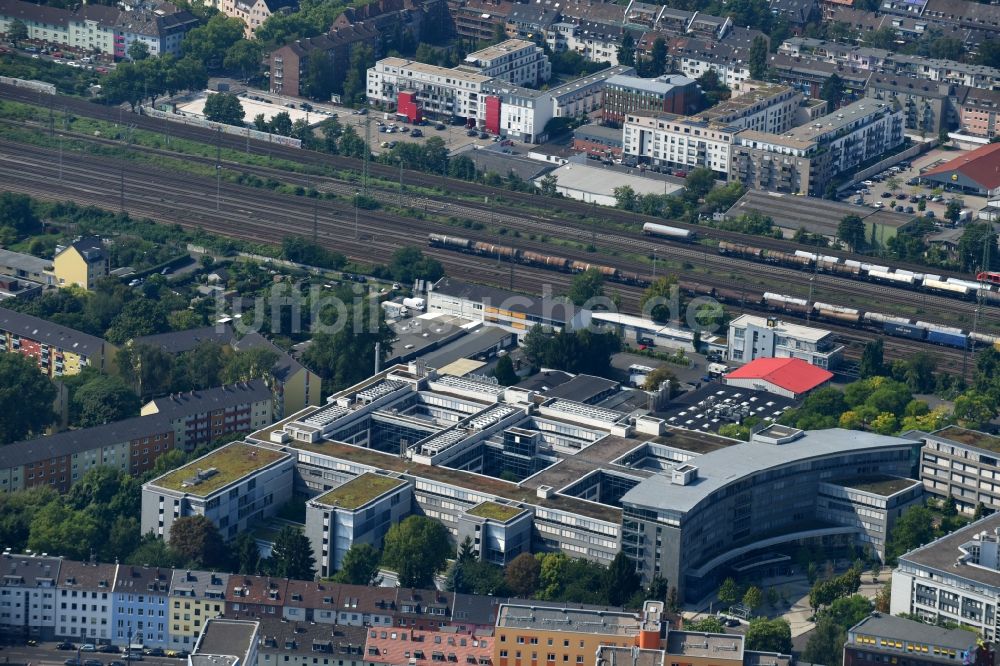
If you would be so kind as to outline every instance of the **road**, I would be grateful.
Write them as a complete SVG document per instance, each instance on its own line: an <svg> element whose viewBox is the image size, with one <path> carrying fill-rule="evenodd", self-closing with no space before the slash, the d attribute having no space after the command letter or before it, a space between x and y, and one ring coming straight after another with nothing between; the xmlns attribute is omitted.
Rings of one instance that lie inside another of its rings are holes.
<svg viewBox="0 0 1000 666"><path fill-rule="evenodd" d="M30 664L34 666L63 666L66 659L77 657L77 651L62 651L55 648L56 642L46 642L33 647L24 645L16 646L5 645L0 647L0 664ZM132 662L146 666L182 666L185 662L179 659L171 658L164 658L144 657L143 662ZM102 662L105 666L113 660L124 661L123 654L106 654L98 652L96 653L79 653L81 661L87 659L94 659Z"/></svg>

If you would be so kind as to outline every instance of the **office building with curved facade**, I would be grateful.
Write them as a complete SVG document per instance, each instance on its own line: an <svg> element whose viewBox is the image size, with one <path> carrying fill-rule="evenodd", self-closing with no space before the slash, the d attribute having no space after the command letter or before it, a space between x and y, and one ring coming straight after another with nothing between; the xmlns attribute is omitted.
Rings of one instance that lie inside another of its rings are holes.
<svg viewBox="0 0 1000 666"><path fill-rule="evenodd" d="M918 457L919 442L869 433L837 429L806 432L774 424L754 434L750 442L705 454L673 468L645 479L623 495L622 549L634 559L645 580L657 574L676 584L684 598L695 601L713 590L725 576L745 574L790 561L789 552L800 545L818 544L828 548L868 544L883 555L885 534L904 509L923 497L920 483L911 479Z"/></svg>

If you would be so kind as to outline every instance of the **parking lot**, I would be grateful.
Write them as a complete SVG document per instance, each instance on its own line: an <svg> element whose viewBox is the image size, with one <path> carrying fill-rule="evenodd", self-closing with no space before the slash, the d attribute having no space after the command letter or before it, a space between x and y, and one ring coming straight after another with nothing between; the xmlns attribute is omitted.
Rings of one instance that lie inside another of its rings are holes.
<svg viewBox="0 0 1000 666"><path fill-rule="evenodd" d="M921 197L925 201L926 209L924 213L931 212L935 220L943 221L947 203L954 197L962 200L966 209L972 209L973 220L978 210L987 204L985 197L956 193L945 191L935 196L938 184L913 184L920 176L921 172L933 165L960 157L968 151L956 149L950 150L936 148L907 162L906 168L880 176L876 176L863 184L859 182L855 190L867 189L868 192L849 191L844 197L846 201L873 207L880 207L886 210L896 210L896 207L904 207L901 212L910 213L909 207L913 209L913 214L919 214L918 204ZM889 187L891 178L898 180L898 188L893 190ZM878 206L878 202L882 202L882 206Z"/></svg>

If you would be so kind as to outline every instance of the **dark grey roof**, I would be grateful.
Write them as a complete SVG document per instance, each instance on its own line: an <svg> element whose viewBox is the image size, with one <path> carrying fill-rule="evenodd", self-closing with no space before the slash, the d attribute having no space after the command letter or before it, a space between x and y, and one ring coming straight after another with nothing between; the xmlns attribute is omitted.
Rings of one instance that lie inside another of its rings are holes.
<svg viewBox="0 0 1000 666"><path fill-rule="evenodd" d="M167 596L173 569L167 568L139 566L122 564L118 568L114 589L114 594L151 594Z"/></svg>
<svg viewBox="0 0 1000 666"><path fill-rule="evenodd" d="M64 560L61 565L58 583L59 588L69 590L97 591L110 592L114 581L117 565L108 563L103 564L99 563L95 564L70 560Z"/></svg>
<svg viewBox="0 0 1000 666"><path fill-rule="evenodd" d="M4 553L0 559L0 586L13 587L35 587L44 582L54 586L58 579L62 558Z"/></svg>
<svg viewBox="0 0 1000 666"><path fill-rule="evenodd" d="M64 456L70 456L102 446L109 446L159 434L172 432L173 428L168 419L158 415L131 418L108 424L83 429L67 431L39 438L19 442L0 447L0 469L20 466Z"/></svg>
<svg viewBox="0 0 1000 666"><path fill-rule="evenodd" d="M134 344L141 344L156 347L166 352L175 354L190 351L203 342L214 342L225 346L232 342L234 335L232 328L227 324L217 324L215 325L192 329L145 336L133 339Z"/></svg>
<svg viewBox="0 0 1000 666"><path fill-rule="evenodd" d="M251 381L225 385L204 390L198 390L164 396L153 401L158 410L157 415L171 420L185 417L189 415L234 407L241 404L269 400L272 396L271 391L264 380L256 379Z"/></svg>
<svg viewBox="0 0 1000 666"><path fill-rule="evenodd" d="M170 587L170 596L176 596L179 590L187 592L187 596L197 599L205 599L207 591L218 592L220 598L224 598L231 573L175 569L172 575Z"/></svg>
<svg viewBox="0 0 1000 666"><path fill-rule="evenodd" d="M501 604L506 603L508 599L490 596L459 593L455 593L452 608L452 624L459 624L467 621L469 624L494 626L498 609Z"/></svg>
<svg viewBox="0 0 1000 666"><path fill-rule="evenodd" d="M540 5L515 5L514 9L509 14L507 20L510 22L517 22L545 27L550 26L559 19L560 13L556 10Z"/></svg>
<svg viewBox="0 0 1000 666"><path fill-rule="evenodd" d="M516 387L534 391L545 392L570 381L574 376L563 371L555 370L547 370L535 374L518 383Z"/></svg>
<svg viewBox="0 0 1000 666"><path fill-rule="evenodd" d="M363 627L287 621L279 618L260 618L260 639L259 649L261 653L275 655L296 655L312 659L320 654L333 656L342 660L344 655L363 655L367 637L367 628Z"/></svg>
<svg viewBox="0 0 1000 666"><path fill-rule="evenodd" d="M261 348L266 348L277 354L277 359L271 371L274 378L280 382L284 382L304 368L297 360L288 353L282 350L257 332L253 331L247 334L238 340L234 340L231 344L235 350L240 351Z"/></svg>
<svg viewBox="0 0 1000 666"><path fill-rule="evenodd" d="M0 307L0 330L9 332L15 335L29 338L38 342L76 353L88 356L99 354L107 343L102 339L37 317Z"/></svg>
<svg viewBox="0 0 1000 666"><path fill-rule="evenodd" d="M68 25L71 15L69 10L61 9L19 0L0 0L0 14L11 19L18 19L22 21L32 21L51 25L62 26Z"/></svg>
<svg viewBox="0 0 1000 666"><path fill-rule="evenodd" d="M560 398L583 403L588 403L600 395L613 390L619 386L618 382L600 377L585 374L581 374L545 392L545 397Z"/></svg>
<svg viewBox="0 0 1000 666"><path fill-rule="evenodd" d="M493 144L490 149L471 149L474 144L470 144L470 149L460 151L459 155L466 157L473 161L478 171L483 172L492 172L506 178L512 172L525 181L532 180L552 169L555 165L545 163L525 157L498 152L500 148L498 144ZM540 91L524 89L526 96L540 95ZM513 91L515 87L505 84L498 87Z"/></svg>
<svg viewBox="0 0 1000 666"><path fill-rule="evenodd" d="M990 594L996 594L1000 589L1000 572L986 567L957 563L959 557L962 553L960 546L978 537L980 533L985 531L991 536L996 529L1000 529L1000 513L995 513L903 555L899 559L901 564L906 563L921 569L928 568L941 573L943 577L969 580L975 583L975 588L988 587Z"/></svg>
<svg viewBox="0 0 1000 666"><path fill-rule="evenodd" d="M950 95L951 86L949 84L919 79L880 75L872 75L868 82L867 87L877 90L884 90L928 98L947 99Z"/></svg>
<svg viewBox="0 0 1000 666"><path fill-rule="evenodd" d="M4 249L0 249L0 268L8 270L22 271L26 273L41 275L48 268L52 267L51 261L25 254ZM4 1L0 0L0 4Z"/></svg>
<svg viewBox="0 0 1000 666"><path fill-rule="evenodd" d="M419 357L431 367L440 368L456 360L464 358L471 358L502 343L516 335L501 328L490 326L485 326L472 331L458 339Z"/></svg>
<svg viewBox="0 0 1000 666"><path fill-rule="evenodd" d="M574 130L574 138L576 139L596 141L613 145L621 146L623 142L623 133L622 129L595 124L587 124Z"/></svg>
<svg viewBox="0 0 1000 666"><path fill-rule="evenodd" d="M977 636L975 632L961 629L948 629L886 614L875 614L866 618L850 629L851 633L862 633L876 637L893 638L905 642L909 641L961 650L975 649L977 644ZM877 645L866 645L865 650L878 650Z"/></svg>

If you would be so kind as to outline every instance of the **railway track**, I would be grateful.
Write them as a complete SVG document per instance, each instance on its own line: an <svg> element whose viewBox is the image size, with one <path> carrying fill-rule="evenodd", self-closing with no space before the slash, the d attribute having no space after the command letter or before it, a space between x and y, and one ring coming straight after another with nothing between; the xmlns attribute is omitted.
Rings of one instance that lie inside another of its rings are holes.
<svg viewBox="0 0 1000 666"><path fill-rule="evenodd" d="M494 209L484 210L463 202L448 202L422 195L404 197L404 192L373 188L369 194L385 204L393 205L405 202L407 206L433 215L455 217L517 232L518 237L512 240L474 230L462 229L452 234L469 236L475 240L506 243L543 253L569 252L572 257L594 263L610 263L634 273L650 276L650 265L627 256L653 256L669 272L681 273L685 268L700 275L687 277L718 288L744 289L751 285L760 291L776 290L775 277L787 286L781 293L816 300L829 300L844 306L880 311L889 303L897 308L886 312L949 325L959 324L969 329L975 318L975 305L966 301L865 282L865 291L859 292L857 280L746 261L740 262L738 274L733 271L733 259L709 251L703 246L658 241L646 236L596 232L593 228L568 227L537 216L507 215L499 217ZM272 168L223 161L222 165L231 171L284 182L307 189L315 187L322 192L350 198L357 190L357 184L327 177L309 176ZM616 257L607 261L580 250L552 249L551 244L532 240L537 234L572 241L583 247L599 240L599 247ZM366 227L388 220L396 227L413 227L411 218L383 212L376 216L365 213ZM1000 322L1000 310L988 305L981 310L978 329L991 332ZM73 138L120 149L120 141L78 134ZM183 156L186 161L214 168L216 159L198 156ZM142 148L143 152L176 159L178 155L170 151ZM22 144L0 141L10 150L17 150ZM342 213L350 212L337 204Z"/></svg>
<svg viewBox="0 0 1000 666"><path fill-rule="evenodd" d="M50 108L54 111L66 111L110 122L131 124L141 129L171 137L188 139L240 151L284 159L319 169L332 168L362 172L362 160L292 148L149 117L124 111L119 107L106 107L77 98L60 95L50 96L11 86L0 85L0 94L3 98ZM477 198L488 197L491 202L502 202L516 206L545 207L551 205L551 213L546 216L520 211L516 215L534 223L554 222L564 233L570 226L591 234L591 225L583 221L598 213L591 204L563 198L556 203L537 194L520 193L422 172L404 170L406 182L412 185L440 190L444 188L454 193ZM670 224L695 231L708 238L755 245L759 247L787 251L803 247L789 241L753 236L670 220ZM644 221L662 222L662 219L603 207L599 211L600 217L625 227L639 229ZM368 168L371 175L390 181L396 180L400 169L372 162ZM873 261L871 256L824 248L822 254L861 261ZM462 205L480 210L479 214L488 216L496 211L496 204L478 204L473 200ZM927 266L905 262L894 262L894 267L919 272L927 272ZM944 277L969 278L962 274L934 270ZM511 216L513 210L509 208L503 214ZM356 182L348 185L356 190Z"/></svg>
<svg viewBox="0 0 1000 666"><path fill-rule="evenodd" d="M325 202L313 208L313 201L227 183L217 189L213 179L180 175L139 164L128 164L125 181L126 206L129 213L165 223L175 223L256 242L276 244L287 234L311 235L315 210L317 241L360 261L385 261L401 244L424 242L428 224L414 219L385 220L382 216L359 212L359 220L365 224L365 232L353 238L353 207ZM0 141L0 175L7 188L47 200L69 199L106 208L120 201L121 161L64 154L61 167L50 150L17 144L18 154L14 154ZM426 252L442 261L450 275L538 294L540 284L551 284L554 293L565 293L572 276L516 265L511 279L511 265L431 248ZM921 344L887 340L887 356L903 358L918 350L933 349L943 367L955 371L961 368L962 353ZM612 289L620 295L625 309L637 311L642 289L618 285ZM826 328L857 338L857 330L824 324ZM850 356L857 356L861 351L852 347ZM797 318L784 316L791 322Z"/></svg>

